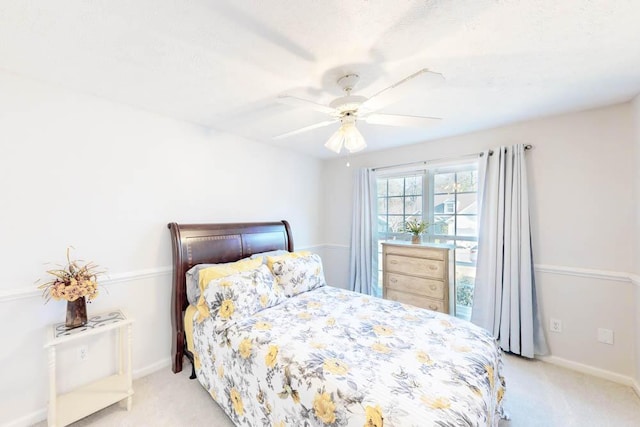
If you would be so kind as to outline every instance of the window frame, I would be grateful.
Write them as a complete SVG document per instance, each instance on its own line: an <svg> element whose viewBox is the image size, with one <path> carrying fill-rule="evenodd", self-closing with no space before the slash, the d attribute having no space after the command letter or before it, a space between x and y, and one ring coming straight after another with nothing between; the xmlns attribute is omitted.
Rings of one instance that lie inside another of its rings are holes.
<svg viewBox="0 0 640 427"><path fill-rule="evenodd" d="M407 240L407 233L403 232L389 232L389 217L402 217L404 223L407 217L415 216L417 215L406 215L406 186L403 182L403 196L389 196L388 186L386 192L387 195L383 197L387 200L387 210L385 218L388 230L384 233L387 239L379 239L381 232L378 230L376 221L376 230L377 240ZM376 205L375 203L376 212L375 216L378 220L380 216L378 209L378 202L381 197L378 194L378 184L379 180L383 179L387 180L387 186L389 179L394 179L405 178L420 176L422 181L422 193L419 195L408 195L411 196L417 196L422 198L420 218L425 221L425 213L428 206L428 202L425 196L425 190L427 183L426 177L427 173L427 169L419 169L396 173L386 173L376 175ZM388 214L389 207L388 200L392 197L403 197L403 214Z"/></svg>
<svg viewBox="0 0 640 427"><path fill-rule="evenodd" d="M475 242L477 247L478 237L478 221L476 221L476 236L458 235L458 218L467 216L479 219L479 212L472 214L458 213L458 196L468 194L478 194L478 164L477 159L462 161L431 167L422 167L417 169L397 171L385 171L385 173L376 174L376 201L375 205L376 213L375 217L379 219L378 205L379 195L377 186L381 180L386 180L388 186L389 179L422 176L422 206L421 219L431 224L423 236L423 240L428 243L453 242L454 248L454 259L455 271L453 279L454 283L453 289L457 289L458 267L462 267L462 272L469 267L476 268L476 262L470 258L468 262L459 260L457 255L458 247L458 242ZM438 215L445 215L454 217L453 234L435 234L435 205L436 196L444 194L454 194L453 213L444 212ZM382 256L380 243L389 240L409 240L409 234L402 232L389 232L388 211L388 201L385 219L386 225L386 232L380 232L376 222L376 240L378 244L378 257ZM443 173L455 173L454 189L452 193L436 193L435 188L435 176ZM458 173L472 171L476 173L476 191L456 191L459 187L458 178ZM375 285L381 289L382 285L382 263L378 263L378 279ZM403 202L403 220L412 215L406 216L406 202ZM457 290L454 296L457 316L460 305L457 303ZM466 313L461 313L463 318L469 319L470 311ZM406 197L406 190L403 186L403 198ZM387 186L385 198L389 199ZM397 214L393 216L401 216Z"/></svg>

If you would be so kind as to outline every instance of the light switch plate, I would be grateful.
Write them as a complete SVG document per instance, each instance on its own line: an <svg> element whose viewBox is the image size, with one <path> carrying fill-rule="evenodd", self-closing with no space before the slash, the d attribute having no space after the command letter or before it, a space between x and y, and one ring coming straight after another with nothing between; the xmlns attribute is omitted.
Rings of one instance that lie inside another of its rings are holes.
<svg viewBox="0 0 640 427"><path fill-rule="evenodd" d="M597 340L600 342L607 344L613 345L614 341L614 334L613 330L601 328L598 328L597 333Z"/></svg>

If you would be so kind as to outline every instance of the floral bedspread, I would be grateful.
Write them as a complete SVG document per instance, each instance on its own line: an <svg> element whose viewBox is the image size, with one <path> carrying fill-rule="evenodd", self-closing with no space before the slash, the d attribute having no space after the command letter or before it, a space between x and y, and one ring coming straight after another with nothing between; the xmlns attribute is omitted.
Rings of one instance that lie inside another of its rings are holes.
<svg viewBox="0 0 640 427"><path fill-rule="evenodd" d="M492 337L481 328L447 315L326 286L293 297L278 305L262 311L216 334L211 319L193 325L197 378L238 426L488 426L497 426L502 413L501 402L504 391L504 382L501 375L501 352Z"/></svg>

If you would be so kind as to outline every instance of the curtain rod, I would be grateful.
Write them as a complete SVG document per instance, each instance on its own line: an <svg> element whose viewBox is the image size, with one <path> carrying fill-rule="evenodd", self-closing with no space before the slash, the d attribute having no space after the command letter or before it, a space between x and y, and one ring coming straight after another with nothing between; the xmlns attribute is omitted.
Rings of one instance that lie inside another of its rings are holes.
<svg viewBox="0 0 640 427"><path fill-rule="evenodd" d="M447 157L416 162L412 162L400 164L372 168L373 171L377 171L395 168L410 166L426 165L429 163L448 160L459 159L478 156L481 157L484 155L484 152L480 152L478 153L472 153L459 156L453 156ZM523 149L528 150L533 149L533 145L525 145ZM489 156L493 155L493 150L489 150Z"/></svg>

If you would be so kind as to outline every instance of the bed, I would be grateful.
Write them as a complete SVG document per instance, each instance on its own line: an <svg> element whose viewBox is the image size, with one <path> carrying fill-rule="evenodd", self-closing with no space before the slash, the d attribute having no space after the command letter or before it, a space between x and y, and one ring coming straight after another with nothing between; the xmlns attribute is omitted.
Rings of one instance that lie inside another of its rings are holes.
<svg viewBox="0 0 640 427"><path fill-rule="evenodd" d="M185 274L194 265L234 262L262 253L279 250L294 251L290 227L286 221L265 223L206 224L169 224L173 249L172 342L173 372L180 372L185 354L192 361L198 380L236 425L241 426L472 426L497 426L501 416L504 388L501 351L490 334L474 325L447 315L328 286L314 285L312 289L282 296L258 311L222 324L218 315L205 316L187 302ZM282 261L240 274L279 289L282 278L268 282ZM314 262L318 256L301 255L305 262ZM237 283L221 282L226 290ZM187 335L191 344L192 352L187 349ZM212 297L203 293L201 301ZM320 266L315 272L323 277Z"/></svg>

